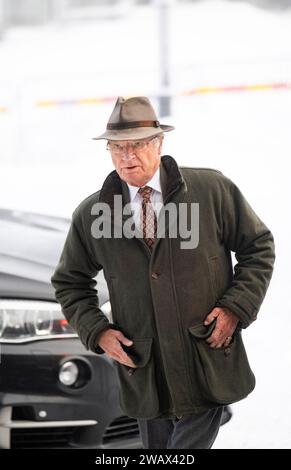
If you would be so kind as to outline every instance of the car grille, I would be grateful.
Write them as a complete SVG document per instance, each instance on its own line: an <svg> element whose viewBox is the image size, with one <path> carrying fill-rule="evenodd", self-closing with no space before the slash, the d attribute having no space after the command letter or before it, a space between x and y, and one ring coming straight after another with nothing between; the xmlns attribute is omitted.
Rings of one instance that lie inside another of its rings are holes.
<svg viewBox="0 0 291 470"><path fill-rule="evenodd" d="M104 434L103 439L103 444L108 444L118 440L125 440L139 437L139 430L137 420L126 416L121 416L113 421L107 428Z"/></svg>
<svg viewBox="0 0 291 470"><path fill-rule="evenodd" d="M74 441L74 433L81 428L74 426L62 426L58 427L48 427L26 428L17 428L11 429L11 449L34 449L39 448L43 449L48 448L66 448L70 447L70 443ZM126 416L121 416L113 421L106 429L102 441L102 445L110 446L115 443L124 441L128 441L132 439L139 439L139 430L137 420Z"/></svg>
<svg viewBox="0 0 291 470"><path fill-rule="evenodd" d="M71 427L61 427L37 428L33 428L11 429L11 448L13 449L54 448L59 448L68 447L71 440L76 429L76 427Z"/></svg>

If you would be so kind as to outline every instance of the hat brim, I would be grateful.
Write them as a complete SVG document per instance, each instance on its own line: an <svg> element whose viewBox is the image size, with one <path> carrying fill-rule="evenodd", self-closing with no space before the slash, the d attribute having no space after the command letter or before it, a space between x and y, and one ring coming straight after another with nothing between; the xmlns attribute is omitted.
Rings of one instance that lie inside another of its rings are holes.
<svg viewBox="0 0 291 470"><path fill-rule="evenodd" d="M99 136L93 138L93 140L99 140L103 139L110 140L133 140L142 139L157 135L166 132L176 129L174 126L164 125L161 124L158 128L150 127L144 127L134 128L119 130L108 130Z"/></svg>

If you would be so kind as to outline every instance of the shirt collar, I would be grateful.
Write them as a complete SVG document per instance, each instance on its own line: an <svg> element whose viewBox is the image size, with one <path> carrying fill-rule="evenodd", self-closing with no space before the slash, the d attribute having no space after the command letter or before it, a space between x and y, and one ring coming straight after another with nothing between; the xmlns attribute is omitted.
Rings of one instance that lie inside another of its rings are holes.
<svg viewBox="0 0 291 470"><path fill-rule="evenodd" d="M146 186L150 186L154 190L159 192L162 193L161 189L160 178L160 168L159 166L152 178L146 184ZM130 184L127 184L129 189L131 202L132 201L133 201L137 194L139 189L139 187L128 185Z"/></svg>

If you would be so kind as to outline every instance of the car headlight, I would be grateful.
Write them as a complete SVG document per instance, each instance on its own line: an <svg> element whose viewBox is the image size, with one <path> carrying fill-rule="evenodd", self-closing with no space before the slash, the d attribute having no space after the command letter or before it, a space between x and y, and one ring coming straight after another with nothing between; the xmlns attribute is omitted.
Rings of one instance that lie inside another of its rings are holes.
<svg viewBox="0 0 291 470"><path fill-rule="evenodd" d="M64 317L59 304L54 302L22 300L0 300L0 342L5 343L21 343L43 339L51 339L63 337L77 337L77 335Z"/></svg>

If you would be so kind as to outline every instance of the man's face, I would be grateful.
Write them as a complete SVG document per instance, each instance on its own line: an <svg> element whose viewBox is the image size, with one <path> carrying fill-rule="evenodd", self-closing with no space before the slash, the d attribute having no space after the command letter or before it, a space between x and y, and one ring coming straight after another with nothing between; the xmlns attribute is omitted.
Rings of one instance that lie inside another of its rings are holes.
<svg viewBox="0 0 291 470"><path fill-rule="evenodd" d="M163 136L155 136L157 137L139 140L117 141L108 141L108 147L111 153L111 157L116 170L121 179L128 183L130 185L140 187L146 184L152 177L160 165L161 152Z"/></svg>

